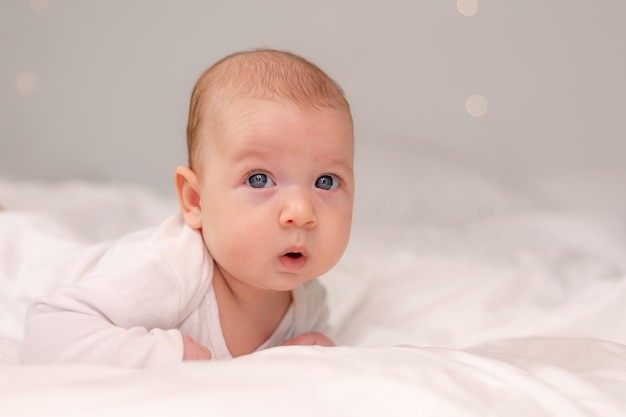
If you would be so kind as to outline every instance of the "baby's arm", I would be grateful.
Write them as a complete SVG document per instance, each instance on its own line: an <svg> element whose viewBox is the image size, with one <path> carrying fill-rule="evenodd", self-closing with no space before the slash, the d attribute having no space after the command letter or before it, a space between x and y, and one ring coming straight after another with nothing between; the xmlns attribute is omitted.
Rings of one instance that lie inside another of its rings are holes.
<svg viewBox="0 0 626 417"><path fill-rule="evenodd" d="M334 342L329 338L323 334L319 332L307 332L299 335L292 339L286 340L281 344L282 346L301 345L316 345L329 347L336 346Z"/></svg>
<svg viewBox="0 0 626 417"><path fill-rule="evenodd" d="M177 328L186 315L192 294L198 292L199 284L183 286L175 273L151 251L133 250L126 256L115 257L114 262L103 262L87 276L74 284L60 289L50 296L39 298L31 307L27 318L21 359L27 363L93 363L129 367L145 367L179 362L184 359L184 346L182 334Z"/></svg>
<svg viewBox="0 0 626 417"><path fill-rule="evenodd" d="M40 298L32 308L27 319L21 359L26 363L90 363L129 367L143 367L180 362L183 357L183 343L180 331L175 329L175 324L162 319L150 320L149 316L156 316L158 312L136 302L136 309L122 307L126 305L132 305L132 300L122 297L117 299L111 298L105 303L89 298L80 301L64 297L75 288L67 288L52 297ZM116 317L115 310L119 310L125 317ZM165 310L172 310L165 307L164 303L160 305ZM158 300L154 300L154 306L159 305Z"/></svg>

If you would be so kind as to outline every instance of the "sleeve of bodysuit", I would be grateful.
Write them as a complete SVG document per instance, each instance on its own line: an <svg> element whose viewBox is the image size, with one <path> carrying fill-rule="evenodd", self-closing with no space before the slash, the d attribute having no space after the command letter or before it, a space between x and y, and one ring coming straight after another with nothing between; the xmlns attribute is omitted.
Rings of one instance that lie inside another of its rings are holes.
<svg viewBox="0 0 626 417"><path fill-rule="evenodd" d="M201 257L193 256L185 266L191 270L183 283L180 271L173 267L169 256L149 245L136 242L128 245L119 245L112 250L91 273L74 284L60 289L49 296L39 298L31 307L28 314L22 351L22 363L84 363L105 364L128 367L145 367L180 362L183 356L182 336L177 327L184 318L190 304L200 289L201 276L208 273L206 264Z"/></svg>

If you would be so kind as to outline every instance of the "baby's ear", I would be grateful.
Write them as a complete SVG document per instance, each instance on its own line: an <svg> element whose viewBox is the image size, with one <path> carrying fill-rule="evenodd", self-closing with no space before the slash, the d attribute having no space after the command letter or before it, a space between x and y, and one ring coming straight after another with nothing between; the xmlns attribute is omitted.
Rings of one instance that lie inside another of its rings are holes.
<svg viewBox="0 0 626 417"><path fill-rule="evenodd" d="M178 166L175 170L174 176L177 193L182 215L187 225L193 229L200 229L202 225L201 218L201 213L199 187L197 175L190 169L184 166Z"/></svg>

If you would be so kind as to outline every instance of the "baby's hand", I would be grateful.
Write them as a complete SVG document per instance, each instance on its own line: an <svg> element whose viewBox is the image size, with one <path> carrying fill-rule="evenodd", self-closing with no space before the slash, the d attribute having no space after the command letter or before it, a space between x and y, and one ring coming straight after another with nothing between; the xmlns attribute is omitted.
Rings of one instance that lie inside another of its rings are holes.
<svg viewBox="0 0 626 417"><path fill-rule="evenodd" d="M307 332L299 335L292 339L287 340L282 343L281 346L302 345L316 345L329 347L336 346L334 342L322 333L318 332Z"/></svg>
<svg viewBox="0 0 626 417"><path fill-rule="evenodd" d="M189 335L183 334L182 337L184 350L183 361L196 360L210 360L212 356L210 350L206 347L195 342Z"/></svg>

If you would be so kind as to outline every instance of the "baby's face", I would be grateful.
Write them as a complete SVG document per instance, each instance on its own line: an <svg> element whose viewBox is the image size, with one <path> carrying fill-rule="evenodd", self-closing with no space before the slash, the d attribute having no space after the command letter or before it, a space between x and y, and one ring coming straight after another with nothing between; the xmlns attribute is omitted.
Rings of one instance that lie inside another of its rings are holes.
<svg viewBox="0 0 626 417"><path fill-rule="evenodd" d="M343 112L331 109L307 111L293 105L267 100L241 100L229 106L204 146L200 192L203 238L224 278L259 289L286 291L328 271L338 262L346 247L350 234L354 193L353 158L353 130L349 117Z"/></svg>

